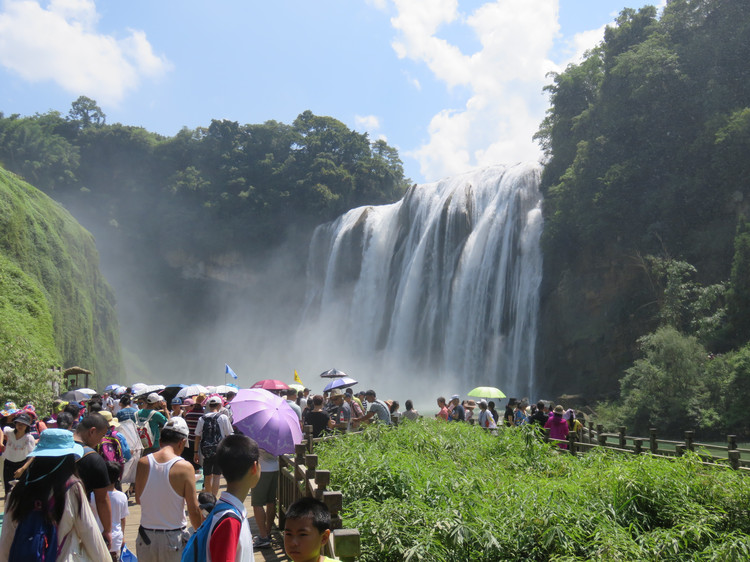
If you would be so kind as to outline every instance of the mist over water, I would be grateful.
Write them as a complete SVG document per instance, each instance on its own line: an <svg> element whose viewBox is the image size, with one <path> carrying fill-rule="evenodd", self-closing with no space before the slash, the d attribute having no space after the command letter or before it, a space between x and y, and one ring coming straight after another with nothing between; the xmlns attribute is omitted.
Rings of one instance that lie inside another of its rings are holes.
<svg viewBox="0 0 750 562"><path fill-rule="evenodd" d="M391 397L428 397L430 405L438 394L463 394L477 385L499 386L508 396L535 396L534 359L542 260L539 242L542 228L541 199L538 187L541 169L537 164L522 164L511 167L497 166L412 188L401 201L391 205L356 208L315 231L310 250L304 313L295 340L295 351L311 363L328 356L330 366L335 366Z"/></svg>

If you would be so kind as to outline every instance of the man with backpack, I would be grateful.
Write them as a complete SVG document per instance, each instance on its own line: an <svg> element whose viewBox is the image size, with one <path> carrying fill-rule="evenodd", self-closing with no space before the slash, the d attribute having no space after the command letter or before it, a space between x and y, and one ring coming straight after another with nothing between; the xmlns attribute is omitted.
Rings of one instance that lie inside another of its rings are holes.
<svg viewBox="0 0 750 562"><path fill-rule="evenodd" d="M198 421L195 432L195 463L199 462L201 455L203 460L204 490L216 496L218 493L221 471L216 461L216 455L219 444L223 438L234 433L231 424L226 415L219 411L223 403L219 396L212 396L207 401L208 411Z"/></svg>
<svg viewBox="0 0 750 562"><path fill-rule="evenodd" d="M159 441L161 428L167 423L169 415L166 409L166 405L161 396L155 393L150 393L146 399L146 407L138 411L135 419L136 427L144 449L142 453L143 456L155 452L159 450Z"/></svg>

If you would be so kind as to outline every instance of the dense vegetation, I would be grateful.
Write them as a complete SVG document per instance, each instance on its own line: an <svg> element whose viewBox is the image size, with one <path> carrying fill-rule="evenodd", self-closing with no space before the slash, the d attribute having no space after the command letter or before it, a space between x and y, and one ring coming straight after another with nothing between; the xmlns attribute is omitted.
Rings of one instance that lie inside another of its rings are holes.
<svg viewBox="0 0 750 562"><path fill-rule="evenodd" d="M35 404L41 405L53 394L49 383L57 379L48 368L60 365L67 367L78 364L88 366L102 382L120 377L123 369L120 353L118 325L114 309L114 296L98 271L98 257L92 236L86 231L58 204L45 195L0 167L0 383L3 399L26 403L33 398Z"/></svg>
<svg viewBox="0 0 750 562"><path fill-rule="evenodd" d="M432 561L559 560L739 560L750 558L750 479L729 469L704 468L693 454L673 461L596 450L580 458L558 453L554 446L544 444L530 428L501 430L497 437L467 424L424 421L403 424L396 430L381 425L316 446L320 467L331 471L331 487L344 493L344 527L358 528L362 539L362 561L428 560Z"/></svg>
<svg viewBox="0 0 750 562"><path fill-rule="evenodd" d="M105 225L116 228L132 244L140 244L142 257L154 252L153 241L158 240L158 252L180 249L203 257L230 252L256 254L273 247L284 239L289 227L305 229L333 218L354 206L391 202L399 198L407 186L397 152L382 140L370 142L367 135L352 131L338 120L302 112L292 125L271 121L256 125L243 125L225 120L213 120L207 128L183 129L172 137L164 137L139 127L106 124L105 116L94 100L82 97L75 101L67 117L53 111L28 117L0 115L0 163L86 217L95 231Z"/></svg>
<svg viewBox="0 0 750 562"><path fill-rule="evenodd" d="M607 28L602 44L588 53L584 61L555 76L549 88L551 107L538 135L548 156L543 179L545 202L543 317L541 369L554 390L613 398L621 391L628 407L619 414L632 427L665 420L659 413L649 421L633 412L636 400L652 399L638 408L668 410L681 400L680 414L689 408L694 427L720 429L727 427L720 418L733 399L748 400L750 395L731 396L732 389L744 388L750 375L733 354L747 354L750 293L748 225L750 194L750 3L733 0L670 0L659 19L654 7L622 11L615 27ZM658 354L668 350L678 355L687 349L694 360L681 359L681 368ZM724 367L718 375L706 357L721 352ZM629 370L620 388L612 383Z"/></svg>

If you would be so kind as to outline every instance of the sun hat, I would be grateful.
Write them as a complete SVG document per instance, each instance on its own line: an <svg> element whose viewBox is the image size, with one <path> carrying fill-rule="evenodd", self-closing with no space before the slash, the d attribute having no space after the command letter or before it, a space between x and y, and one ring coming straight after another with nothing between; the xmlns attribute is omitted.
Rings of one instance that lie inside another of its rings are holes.
<svg viewBox="0 0 750 562"><path fill-rule="evenodd" d="M107 410L102 410L98 413L106 419L109 425L113 427L119 426L119 420L113 417L111 412Z"/></svg>
<svg viewBox="0 0 750 562"><path fill-rule="evenodd" d="M460 399L460 396L457 394L455 394L451 396L451 400L458 399Z"/></svg>
<svg viewBox="0 0 750 562"><path fill-rule="evenodd" d="M344 392L339 388L335 388L331 390L330 395L331 398L339 396L343 396Z"/></svg>
<svg viewBox="0 0 750 562"><path fill-rule="evenodd" d="M28 413L24 412L22 412L16 416L13 420L13 423L20 423L30 427L32 423L31 418Z"/></svg>
<svg viewBox="0 0 750 562"><path fill-rule="evenodd" d="M171 430L185 437L189 437L189 430L186 422L184 418L180 417L171 417L163 427L163 429Z"/></svg>
<svg viewBox="0 0 750 562"><path fill-rule="evenodd" d="M163 399L162 398L159 394L155 393L150 393L146 398L146 402L149 404L155 404L161 401Z"/></svg>
<svg viewBox="0 0 750 562"><path fill-rule="evenodd" d="M18 411L18 406L13 402L8 400L5 404L0 414L4 417L12 415Z"/></svg>
<svg viewBox="0 0 750 562"><path fill-rule="evenodd" d="M465 407L470 408L472 409L476 407L476 403L474 400L470 399L471 400L468 400Z"/></svg>
<svg viewBox="0 0 750 562"><path fill-rule="evenodd" d="M478 403L481 407L482 405L487 406L487 401L485 399L481 399Z"/></svg>
<svg viewBox="0 0 750 562"><path fill-rule="evenodd" d="M562 406L561 405L557 405L556 407L555 405L554 412L556 414L563 414L564 411Z"/></svg>
<svg viewBox="0 0 750 562"><path fill-rule="evenodd" d="M31 457L50 457L63 456L72 454L79 458L83 457L83 447L74 441L73 433L65 429L50 428L43 431L35 448L29 455Z"/></svg>

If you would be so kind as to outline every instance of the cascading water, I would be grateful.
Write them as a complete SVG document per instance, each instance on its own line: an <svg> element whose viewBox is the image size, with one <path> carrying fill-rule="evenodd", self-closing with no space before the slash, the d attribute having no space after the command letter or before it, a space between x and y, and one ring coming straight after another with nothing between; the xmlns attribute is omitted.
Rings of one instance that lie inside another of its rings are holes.
<svg viewBox="0 0 750 562"><path fill-rule="evenodd" d="M541 168L533 163L510 167L496 166L409 189L403 199L395 204L354 209L316 230L310 246L305 312L298 334L329 366L357 363L372 371L372 382L402 385L415 378L425 385L425 376L446 382L459 393L477 385L499 386L508 396L534 396L534 359L542 258L539 242L542 226L539 180Z"/></svg>

